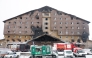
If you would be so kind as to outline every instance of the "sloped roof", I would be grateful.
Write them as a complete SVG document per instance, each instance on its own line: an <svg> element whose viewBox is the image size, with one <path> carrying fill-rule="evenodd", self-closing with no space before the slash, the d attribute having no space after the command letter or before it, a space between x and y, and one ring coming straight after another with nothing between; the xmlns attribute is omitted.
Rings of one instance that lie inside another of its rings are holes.
<svg viewBox="0 0 92 58"><path fill-rule="evenodd" d="M60 11L58 11L58 10L48 6L43 6L45 7L42 7L38 9L32 10L19 15L8 19L3 21L4 22L9 21L7 20L12 20L12 19L23 15L29 13L33 14L35 10L36 11L37 10L41 12L49 12L53 10L56 10L58 14L65 13L63 14L70 15L72 17L82 20L88 23L91 23L89 21L85 20L74 15L70 14Z"/></svg>
<svg viewBox="0 0 92 58"><path fill-rule="evenodd" d="M58 38L45 34L42 35L37 37L33 39L28 41L27 43L31 41L42 41L40 40L44 41L48 41L46 40L52 41L56 40L54 41L60 41L64 43L64 41L63 41Z"/></svg>

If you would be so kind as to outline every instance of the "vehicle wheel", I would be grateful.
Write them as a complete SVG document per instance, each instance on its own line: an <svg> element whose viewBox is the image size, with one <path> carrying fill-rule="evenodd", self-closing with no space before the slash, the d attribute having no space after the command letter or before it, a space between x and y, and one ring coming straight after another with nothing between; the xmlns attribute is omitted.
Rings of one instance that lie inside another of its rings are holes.
<svg viewBox="0 0 92 58"><path fill-rule="evenodd" d="M18 54L16 58L19 58L19 56Z"/></svg>
<svg viewBox="0 0 92 58"><path fill-rule="evenodd" d="M12 58L12 56L9 57Z"/></svg>

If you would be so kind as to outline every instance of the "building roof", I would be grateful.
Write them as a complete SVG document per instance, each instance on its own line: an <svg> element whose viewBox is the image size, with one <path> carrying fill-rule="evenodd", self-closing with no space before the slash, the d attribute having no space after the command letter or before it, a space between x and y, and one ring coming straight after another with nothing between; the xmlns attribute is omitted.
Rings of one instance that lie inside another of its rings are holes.
<svg viewBox="0 0 92 58"><path fill-rule="evenodd" d="M53 8L48 6L43 6L45 7L42 7L38 9L32 10L19 15L8 19L3 21L4 22L9 21L7 20L12 20L12 19L23 15L29 13L32 15L34 12L35 11L37 10L41 12L49 12L53 10L56 10L58 14L62 14L63 13L67 15L71 15L70 16L75 18L78 19L82 20L88 23L91 23L89 21L85 20L74 15L63 12Z"/></svg>
<svg viewBox="0 0 92 58"><path fill-rule="evenodd" d="M58 38L52 36L50 35L44 34L42 35L37 37L31 40L27 41L27 43L31 41L59 41L64 43L64 41L62 41Z"/></svg>

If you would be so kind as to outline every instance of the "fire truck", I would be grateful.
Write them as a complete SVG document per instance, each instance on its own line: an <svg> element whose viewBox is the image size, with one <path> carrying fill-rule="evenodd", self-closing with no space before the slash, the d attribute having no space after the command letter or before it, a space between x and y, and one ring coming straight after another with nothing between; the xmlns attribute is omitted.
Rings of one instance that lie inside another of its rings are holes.
<svg viewBox="0 0 92 58"><path fill-rule="evenodd" d="M83 49L76 46L74 45L76 44L70 43L54 43L53 48L53 49L58 51L69 50L73 50L71 51L75 52L80 49Z"/></svg>

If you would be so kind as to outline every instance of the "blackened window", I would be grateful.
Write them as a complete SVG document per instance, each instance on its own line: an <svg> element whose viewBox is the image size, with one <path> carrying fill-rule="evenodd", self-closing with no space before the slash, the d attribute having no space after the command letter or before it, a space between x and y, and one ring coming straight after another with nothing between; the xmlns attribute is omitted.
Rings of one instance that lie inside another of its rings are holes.
<svg viewBox="0 0 92 58"><path fill-rule="evenodd" d="M48 25L47 21L45 24L46 25Z"/></svg>
<svg viewBox="0 0 92 58"><path fill-rule="evenodd" d="M44 32L47 34L48 34L48 32Z"/></svg>
<svg viewBox="0 0 92 58"><path fill-rule="evenodd" d="M7 37L10 38L10 36Z"/></svg>
<svg viewBox="0 0 92 58"><path fill-rule="evenodd" d="M45 20L48 20L48 18L45 18Z"/></svg>
<svg viewBox="0 0 92 58"><path fill-rule="evenodd" d="M16 24L16 22L13 23Z"/></svg>
<svg viewBox="0 0 92 58"><path fill-rule="evenodd" d="M38 22L37 22L38 24L40 23Z"/></svg>
<svg viewBox="0 0 92 58"><path fill-rule="evenodd" d="M10 33L10 31L7 32Z"/></svg>
<svg viewBox="0 0 92 58"><path fill-rule="evenodd" d="M22 17L19 18L22 19Z"/></svg>
<svg viewBox="0 0 92 58"><path fill-rule="evenodd" d="M10 21L9 24L11 23Z"/></svg>
<svg viewBox="0 0 92 58"><path fill-rule="evenodd" d="M61 26L60 28L62 28Z"/></svg>
<svg viewBox="0 0 92 58"><path fill-rule="evenodd" d="M20 27L21 29L21 26Z"/></svg>
<svg viewBox="0 0 92 58"><path fill-rule="evenodd" d="M25 28L27 28L26 26Z"/></svg>
<svg viewBox="0 0 92 58"><path fill-rule="evenodd" d="M39 26L36 27L39 28Z"/></svg>
<svg viewBox="0 0 92 58"><path fill-rule="evenodd" d="M79 22L76 23L79 24Z"/></svg>
<svg viewBox="0 0 92 58"><path fill-rule="evenodd" d="M48 27L45 27L45 29L48 29Z"/></svg>

